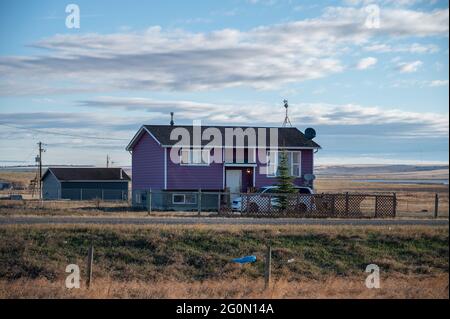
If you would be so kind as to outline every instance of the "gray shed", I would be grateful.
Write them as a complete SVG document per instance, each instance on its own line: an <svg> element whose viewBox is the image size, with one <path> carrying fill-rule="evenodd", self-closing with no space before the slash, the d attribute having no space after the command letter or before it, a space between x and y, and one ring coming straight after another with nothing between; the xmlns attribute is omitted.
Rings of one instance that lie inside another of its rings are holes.
<svg viewBox="0 0 450 319"><path fill-rule="evenodd" d="M42 177L42 193L43 199L51 200L58 199L81 200L103 199L104 200L127 200L128 196L128 188L130 177L120 168L63 168L49 167Z"/></svg>

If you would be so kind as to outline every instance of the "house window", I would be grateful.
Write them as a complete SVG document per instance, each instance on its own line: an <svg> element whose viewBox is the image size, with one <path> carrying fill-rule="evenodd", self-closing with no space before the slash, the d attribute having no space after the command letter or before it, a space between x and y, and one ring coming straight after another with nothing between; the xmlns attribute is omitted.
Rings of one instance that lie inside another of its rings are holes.
<svg viewBox="0 0 450 319"><path fill-rule="evenodd" d="M225 163L243 164L244 163L256 163L256 149L254 148L225 148L224 156L225 158Z"/></svg>
<svg viewBox="0 0 450 319"><path fill-rule="evenodd" d="M210 162L210 150L208 149L181 149L180 161L181 165L197 165L208 166Z"/></svg>
<svg viewBox="0 0 450 319"><path fill-rule="evenodd" d="M185 204L196 204L196 195L192 194L186 194L185 197Z"/></svg>
<svg viewBox="0 0 450 319"><path fill-rule="evenodd" d="M185 195L181 194L173 194L172 199L173 204L184 204L185 202Z"/></svg>
<svg viewBox="0 0 450 319"><path fill-rule="evenodd" d="M301 177L301 151L287 151L287 164L289 168L290 175L294 177ZM278 166L280 162L282 153L278 151L268 151L267 156L267 177L278 177Z"/></svg>
<svg viewBox="0 0 450 319"><path fill-rule="evenodd" d="M172 197L172 203L175 204L196 204L196 195L194 194L173 194Z"/></svg>

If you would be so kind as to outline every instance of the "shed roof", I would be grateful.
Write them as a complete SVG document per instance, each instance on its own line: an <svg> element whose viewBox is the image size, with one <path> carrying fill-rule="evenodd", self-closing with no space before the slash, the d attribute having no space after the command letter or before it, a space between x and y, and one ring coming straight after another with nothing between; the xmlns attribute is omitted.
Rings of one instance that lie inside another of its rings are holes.
<svg viewBox="0 0 450 319"><path fill-rule="evenodd" d="M48 169L42 177L43 180L46 175L50 172L54 174L56 178L60 181L130 181L130 177L124 172L122 168L71 168L73 167L67 168L49 167Z"/></svg>

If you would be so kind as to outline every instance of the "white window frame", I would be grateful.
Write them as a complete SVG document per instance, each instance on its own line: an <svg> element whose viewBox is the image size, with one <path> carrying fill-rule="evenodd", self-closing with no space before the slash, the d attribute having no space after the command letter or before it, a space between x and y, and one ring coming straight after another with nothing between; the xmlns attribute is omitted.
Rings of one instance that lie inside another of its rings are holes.
<svg viewBox="0 0 450 319"><path fill-rule="evenodd" d="M290 160L290 175L296 178L300 178L302 175L302 152L300 151L286 151ZM267 151L267 174L266 172L267 177L274 178L278 177L278 175L279 155L280 151L276 150L271 150ZM293 154L298 152L299 156L299 161L298 163L294 163L293 158ZM272 164L270 160L270 153L274 153L277 155L273 158L275 159L275 164L273 166ZM294 166L299 166L299 171L297 176L293 174L294 170ZM274 173L271 173L270 167L275 166Z"/></svg>
<svg viewBox="0 0 450 319"><path fill-rule="evenodd" d="M267 171L266 173L267 177L277 177L278 159L278 151L270 150L272 151L267 151L267 162L266 160L267 166ZM275 153L276 155L274 158L275 163L272 163L271 159L270 161L271 155L271 153ZM273 174L270 168L271 166L274 166Z"/></svg>
<svg viewBox="0 0 450 319"><path fill-rule="evenodd" d="M180 162L179 160L180 165L185 166L209 166L211 161L210 159L211 155L210 152L212 151L209 149L193 148L195 149L187 148L182 148L180 151ZM193 155L193 151L200 151L201 153L201 158L202 162L198 163L194 163L193 160L194 160ZM189 152L188 158L189 162L187 163L183 162L183 153L185 152ZM204 155L204 154L208 154L206 156L207 161L203 163Z"/></svg>
<svg viewBox="0 0 450 319"><path fill-rule="evenodd" d="M302 175L302 155L301 151L289 151L290 154L291 166L290 170L291 176L297 177L301 177ZM294 160L294 153L298 153L299 161L298 163L294 163L293 158ZM298 166L298 175L295 175L293 174L294 170L294 166Z"/></svg>
<svg viewBox="0 0 450 319"><path fill-rule="evenodd" d="M175 205L196 205L197 203L197 196L194 194L189 194L175 193L173 194L172 195L172 204ZM186 195L190 195L193 196L194 200L194 202L190 203L186 203ZM183 198L183 202L175 202L174 200L175 196L182 196Z"/></svg>

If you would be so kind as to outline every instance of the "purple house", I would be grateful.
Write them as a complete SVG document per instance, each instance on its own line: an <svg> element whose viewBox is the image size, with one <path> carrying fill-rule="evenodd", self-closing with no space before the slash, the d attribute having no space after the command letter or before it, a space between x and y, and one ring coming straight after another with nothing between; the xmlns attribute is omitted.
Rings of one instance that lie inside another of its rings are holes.
<svg viewBox="0 0 450 319"><path fill-rule="evenodd" d="M142 205L147 191L177 193L172 198L173 204L179 201L187 204L189 200L185 194L192 191L213 192L228 190L233 193L246 192L250 189L277 184L277 169L279 161L280 148L287 152L290 171L296 185L313 187L313 173L314 153L321 147L311 139L316 135L304 134L294 127L270 128L264 127L204 126L151 125L143 125L126 148L132 155L132 178L133 204L137 206ZM193 137L189 140L183 140L182 133ZM201 135L201 141L195 139L196 133ZM262 148L263 143L266 147Z"/></svg>

